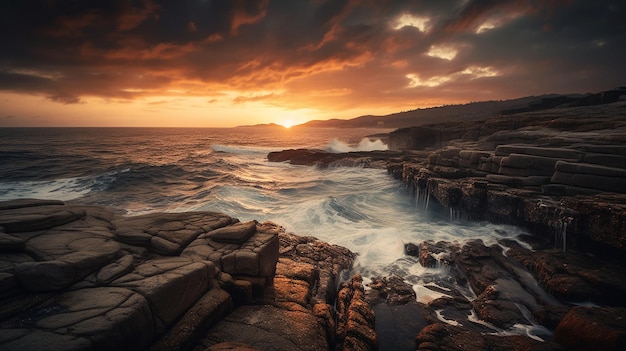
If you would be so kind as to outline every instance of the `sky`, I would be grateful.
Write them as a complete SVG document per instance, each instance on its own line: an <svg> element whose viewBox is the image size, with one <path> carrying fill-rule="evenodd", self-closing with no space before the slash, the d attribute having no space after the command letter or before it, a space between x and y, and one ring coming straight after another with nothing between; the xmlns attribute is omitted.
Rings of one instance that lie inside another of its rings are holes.
<svg viewBox="0 0 626 351"><path fill-rule="evenodd" d="M362 115L380 115L426 107L554 93L598 92L626 85L626 1L529 0L254 0L1 0L0 9L0 126L108 126L227 127L259 123L298 124L314 119L353 118Z"/></svg>

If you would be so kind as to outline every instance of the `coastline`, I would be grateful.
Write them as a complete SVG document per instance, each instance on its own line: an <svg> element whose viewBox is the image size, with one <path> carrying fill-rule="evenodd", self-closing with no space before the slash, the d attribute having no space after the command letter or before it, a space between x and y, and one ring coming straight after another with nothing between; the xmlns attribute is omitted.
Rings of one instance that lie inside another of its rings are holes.
<svg viewBox="0 0 626 351"><path fill-rule="evenodd" d="M405 244L405 258L423 267L443 267L447 274L423 286L438 298L418 302L419 291L393 274L381 277L349 276L355 253L310 237L291 234L275 223L244 222L216 212L155 213L125 218L108 208L41 200L17 200L0 203L1 310L0 315L0 349L79 349L296 350L445 350L463 345L463 350L501 350L622 349L626 333L626 272L623 258L625 202L622 171L626 141L626 124L619 104L602 108L525 114L463 124L417 127L390 135L390 143L421 141L406 150L332 154L317 150L287 150L267 155L270 161L322 167L385 167L393 177L404 180L416 203L426 211L449 214L450 221L483 220L513 224L527 228L531 234L518 241L503 239L490 246L477 239L462 243L425 241ZM595 113L593 120L576 120L581 111Z"/></svg>

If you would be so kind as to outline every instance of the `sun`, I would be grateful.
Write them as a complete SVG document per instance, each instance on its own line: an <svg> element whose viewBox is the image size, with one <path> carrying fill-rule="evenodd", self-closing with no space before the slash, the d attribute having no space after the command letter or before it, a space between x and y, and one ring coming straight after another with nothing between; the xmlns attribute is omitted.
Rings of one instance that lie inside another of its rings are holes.
<svg viewBox="0 0 626 351"><path fill-rule="evenodd" d="M291 120L282 120L284 121L277 123L280 125L288 129L292 127L293 125L293 121Z"/></svg>

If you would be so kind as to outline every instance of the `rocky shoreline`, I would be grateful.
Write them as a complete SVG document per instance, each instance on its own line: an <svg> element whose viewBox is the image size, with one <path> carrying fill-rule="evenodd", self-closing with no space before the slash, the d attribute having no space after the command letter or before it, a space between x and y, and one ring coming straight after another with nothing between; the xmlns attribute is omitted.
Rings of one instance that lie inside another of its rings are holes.
<svg viewBox="0 0 626 351"><path fill-rule="evenodd" d="M626 103L616 103L607 105L549 110L450 124L436 124L396 130L389 135L388 142L393 151L366 153L331 154L320 150L289 150L268 154L268 160L326 167L349 165L379 168L382 161L392 177L403 180L414 197L416 205L434 215L449 217L450 221L474 220L517 225L532 234L522 238L523 242L502 239L497 245L487 246L482 241L470 241L461 245L449 242L406 243L406 254L415 256L423 267L444 266L448 273L446 279L435 277L433 289L442 293L442 297L424 304L414 303L415 293L403 282L391 277L378 277L369 287L375 297L369 301L375 310L390 314L388 307L380 308L381 303L404 306L393 312L411 310L412 317L392 317L389 323L413 325L411 332L418 334L414 344L406 343L403 349L434 350L586 350L590 349L619 350L626 348L626 287L625 261L626 237ZM522 335L502 336L515 329Z"/></svg>
<svg viewBox="0 0 626 351"><path fill-rule="evenodd" d="M111 209L45 200L17 200L0 203L0 350L106 350L113 349L170 350L620 350L626 348L626 180L626 105L617 104L526 113L451 125L430 125L394 131L388 141L396 151L332 154L319 150L288 150L268 154L269 161L325 167L356 166L386 168L391 175L405 182L417 205L434 216L446 216L452 221L475 220L518 225L530 233L519 240L503 239L489 246L481 241L405 243L405 255L417 265L441 269L446 273L427 275L425 287L437 296L425 302L411 285L398 276L362 277L349 273L355 254L344 248L309 237L287 233L277 223L242 222L223 214L210 212L158 213L126 218Z"/></svg>
<svg viewBox="0 0 626 351"><path fill-rule="evenodd" d="M373 329L373 313L363 301L364 289L358 276L337 288L341 272L351 266L354 256L349 250L306 237L285 233L284 228L272 223L242 222L225 215L211 212L159 213L124 218L107 208L64 204L58 201L36 200L16 200L0 203L0 331L0 350L286 350L375 349L376 335Z"/></svg>

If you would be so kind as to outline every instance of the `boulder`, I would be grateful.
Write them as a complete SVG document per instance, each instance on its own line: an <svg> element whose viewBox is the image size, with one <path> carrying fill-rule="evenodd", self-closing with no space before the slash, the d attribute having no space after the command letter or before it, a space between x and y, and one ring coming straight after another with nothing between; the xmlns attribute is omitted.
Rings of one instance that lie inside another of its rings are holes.
<svg viewBox="0 0 626 351"><path fill-rule="evenodd" d="M167 332L163 337L151 346L150 351L168 351L187 350L194 346L207 330L228 314L233 310L232 301L230 295L223 290L219 289L211 289L194 304Z"/></svg>
<svg viewBox="0 0 626 351"><path fill-rule="evenodd" d="M580 350L591 350L614 351L626 349L626 309L622 308L600 307L586 307L578 306L572 308L558 325L554 337L555 341L564 346L569 350L575 351Z"/></svg>
<svg viewBox="0 0 626 351"><path fill-rule="evenodd" d="M111 282L111 286L129 289L141 294L147 301L151 309L155 328L158 333L163 333L168 328L194 304L211 287L211 280L215 275L215 267L210 264L194 262L186 258L172 257L153 260L139 265L131 272Z"/></svg>
<svg viewBox="0 0 626 351"><path fill-rule="evenodd" d="M440 323L436 323L423 328L417 336L415 341L417 346L418 351L424 350L433 351L455 350L462 351L524 351L529 350L544 351L551 351L564 350L559 345L551 342L544 342L535 340L521 335L503 336L484 334L464 329L458 326L454 326Z"/></svg>

